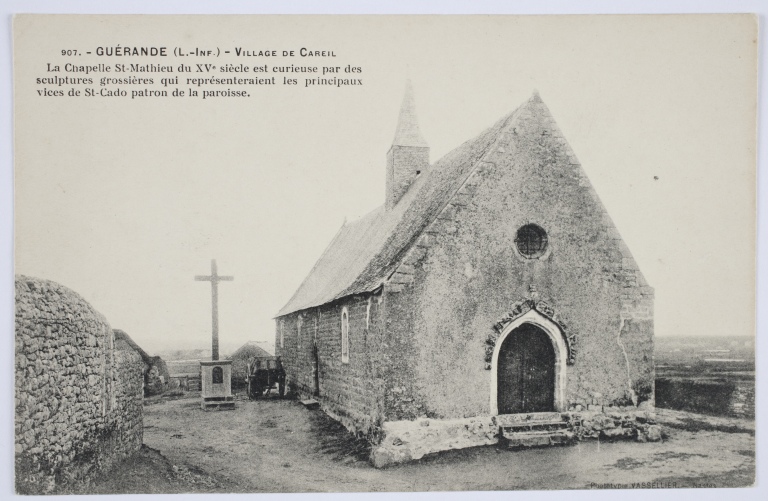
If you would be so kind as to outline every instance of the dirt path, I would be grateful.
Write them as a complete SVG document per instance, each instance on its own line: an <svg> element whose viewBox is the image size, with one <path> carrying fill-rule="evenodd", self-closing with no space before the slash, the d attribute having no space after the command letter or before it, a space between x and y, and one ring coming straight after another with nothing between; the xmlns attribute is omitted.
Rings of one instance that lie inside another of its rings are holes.
<svg viewBox="0 0 768 501"><path fill-rule="evenodd" d="M226 483L197 468L183 465L173 465L158 451L144 445L138 452L128 459L103 472L86 485L78 484L63 488L61 494L170 494L183 492L200 493L211 493L222 492L226 490Z"/></svg>
<svg viewBox="0 0 768 501"><path fill-rule="evenodd" d="M337 424L318 410L307 410L295 401L238 401L236 411L200 411L197 398L184 398L145 406L145 444L159 451L175 465L188 465L219 479L218 492L309 492L555 489L603 488L644 483L646 487L690 487L701 486L733 487L751 485L754 477L754 431L702 424L693 418L681 421L679 414L667 440L656 443L618 442L614 443L584 442L574 446L509 452L492 446L440 453L413 463L380 470L372 468L365 459L367 451Z"/></svg>

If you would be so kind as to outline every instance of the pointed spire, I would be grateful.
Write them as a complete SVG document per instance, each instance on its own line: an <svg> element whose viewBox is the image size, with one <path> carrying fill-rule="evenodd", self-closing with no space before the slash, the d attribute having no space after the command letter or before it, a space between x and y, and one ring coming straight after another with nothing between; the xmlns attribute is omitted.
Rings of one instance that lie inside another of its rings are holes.
<svg viewBox="0 0 768 501"><path fill-rule="evenodd" d="M427 172L429 165L429 159L430 149L420 132L416 116L412 85L407 81L403 101L401 106L395 138L387 154L386 187L386 196L385 207L387 211L394 208L419 175Z"/></svg>
<svg viewBox="0 0 768 501"><path fill-rule="evenodd" d="M423 137L419 129L412 86L410 80L407 80L406 85L405 92L401 106L396 132L392 145L398 146L428 147L427 143Z"/></svg>

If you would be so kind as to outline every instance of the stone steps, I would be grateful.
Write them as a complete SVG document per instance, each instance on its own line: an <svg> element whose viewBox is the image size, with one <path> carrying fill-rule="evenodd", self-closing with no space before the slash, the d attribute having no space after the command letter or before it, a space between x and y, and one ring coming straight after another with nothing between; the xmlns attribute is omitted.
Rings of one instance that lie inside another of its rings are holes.
<svg viewBox="0 0 768 501"><path fill-rule="evenodd" d="M515 449L525 447L535 447L570 444L574 438L574 433L566 429L552 431L548 430L528 431L522 431L510 433L502 432L502 439L508 449Z"/></svg>
<svg viewBox="0 0 768 501"><path fill-rule="evenodd" d="M551 420L547 421L543 421L523 423L499 426L502 432L508 432L539 431L552 431L568 428L568 423L562 420Z"/></svg>
<svg viewBox="0 0 768 501"><path fill-rule="evenodd" d="M568 429L569 425L564 416L555 412L534 413L498 416L501 443L512 449L524 447L534 447L567 444L574 440L574 433Z"/></svg>
<svg viewBox="0 0 768 501"><path fill-rule="evenodd" d="M206 397L202 398L201 405L202 410L209 410L213 409L222 410L231 410L235 409L235 405L234 396L229 396L225 397Z"/></svg>
<svg viewBox="0 0 768 501"><path fill-rule="evenodd" d="M310 398L311 399L300 400L300 403L306 407L306 408L311 409L318 408L320 404L319 403L319 402L315 400Z"/></svg>

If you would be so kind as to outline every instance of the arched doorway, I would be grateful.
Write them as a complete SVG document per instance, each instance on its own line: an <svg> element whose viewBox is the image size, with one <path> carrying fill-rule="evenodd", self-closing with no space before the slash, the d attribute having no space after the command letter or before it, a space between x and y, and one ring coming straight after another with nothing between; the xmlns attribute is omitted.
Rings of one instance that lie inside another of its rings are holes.
<svg viewBox="0 0 768 501"><path fill-rule="evenodd" d="M568 349L559 326L536 310L531 309L505 326L495 344L491 364L490 397L490 411L492 415L513 413L540 412L550 411L563 412L567 406L565 398L566 376L566 368ZM537 392L534 387L544 387L547 391ZM540 396L540 400L533 399L533 392ZM529 369L527 373L523 370L526 366ZM525 392L521 398L519 391Z"/></svg>
<svg viewBox="0 0 768 501"><path fill-rule="evenodd" d="M554 411L555 375L555 351L547 333L531 323L525 323L508 333L499 350L497 376L497 398L499 414L509 414Z"/></svg>

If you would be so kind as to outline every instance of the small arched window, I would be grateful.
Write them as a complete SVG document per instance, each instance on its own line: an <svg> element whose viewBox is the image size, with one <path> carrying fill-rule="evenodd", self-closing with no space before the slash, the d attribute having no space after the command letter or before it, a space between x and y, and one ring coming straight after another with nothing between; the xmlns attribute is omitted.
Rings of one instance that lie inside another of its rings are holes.
<svg viewBox="0 0 768 501"><path fill-rule="evenodd" d="M369 296L367 301L366 312L366 330L370 328L371 309L373 298L372 296Z"/></svg>
<svg viewBox="0 0 768 501"><path fill-rule="evenodd" d="M303 320L302 315L297 316L297 343L300 348L301 345L301 331Z"/></svg>
<svg viewBox="0 0 768 501"><path fill-rule="evenodd" d="M223 384L223 371L221 367L217 366L212 369L212 383L215 384Z"/></svg>
<svg viewBox="0 0 768 501"><path fill-rule="evenodd" d="M341 321L341 358L343 363L349 363L349 320L348 311L346 307L342 308Z"/></svg>

